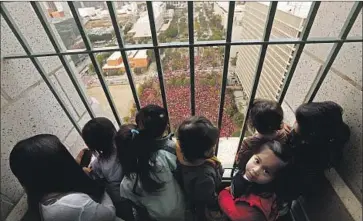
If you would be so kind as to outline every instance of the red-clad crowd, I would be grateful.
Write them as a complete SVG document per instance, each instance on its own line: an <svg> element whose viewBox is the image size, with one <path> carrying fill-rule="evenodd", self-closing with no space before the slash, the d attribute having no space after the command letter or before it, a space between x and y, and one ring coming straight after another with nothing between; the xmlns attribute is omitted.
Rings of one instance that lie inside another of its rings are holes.
<svg viewBox="0 0 363 221"><path fill-rule="evenodd" d="M165 73L166 85L165 87L170 121L172 128L176 128L182 121L189 117L191 113L190 102L190 84L178 85L171 84L171 80L176 80L185 79L189 82L187 75L177 75L172 72ZM201 80L206 79L206 75L200 73L196 73L195 84L195 99L196 115L202 115L208 118L215 124L217 125L220 100L220 82L218 82L214 85L203 84ZM224 111L220 136L225 137L231 136L240 126L235 124L225 110L231 107L234 102L232 96L226 92L225 97ZM163 106L161 96L159 90L151 86L145 88L140 96L141 107L150 104L155 104ZM157 82L157 79L153 79L154 82Z"/></svg>

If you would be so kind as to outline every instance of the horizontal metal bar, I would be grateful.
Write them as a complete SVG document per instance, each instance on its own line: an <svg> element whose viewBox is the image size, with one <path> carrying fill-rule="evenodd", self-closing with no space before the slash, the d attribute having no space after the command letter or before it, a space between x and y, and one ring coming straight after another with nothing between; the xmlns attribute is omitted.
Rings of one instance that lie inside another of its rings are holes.
<svg viewBox="0 0 363 221"><path fill-rule="evenodd" d="M322 67L318 73L307 94L304 100L304 103L311 102L313 101L321 86L330 69L340 50L343 45L344 42L340 42L334 44L325 62ZM355 2L343 26L339 35L339 36L342 40L346 39L359 14L360 14L362 8L363 2Z"/></svg>
<svg viewBox="0 0 363 221"><path fill-rule="evenodd" d="M121 50L125 51L134 50L150 49L173 48L180 48L192 46L197 47L217 46L236 45L263 45L270 44L268 45L291 44L317 44L340 43L342 42L349 43L363 42L362 36L357 37L350 37L344 40L335 37L317 38L319 37L310 38L305 41L303 41L297 38L289 38L271 39L268 41L254 40L256 39L249 40L226 42L224 40L210 41L197 41L192 45L189 44L189 42L179 42L161 43L156 46L149 44L145 44L125 45ZM112 47L95 48L91 50L84 49L80 49L68 50L63 52L57 53L52 52L46 53L35 53L30 56L37 57L57 56L58 54L65 55L84 54L106 52L112 52L119 51L120 47L114 46ZM10 59L29 58L29 55L9 55L4 57L4 59Z"/></svg>
<svg viewBox="0 0 363 221"><path fill-rule="evenodd" d="M65 55L58 55L59 58L66 72L70 79L87 111L92 119L96 117L93 111L88 102L87 98L78 81L73 70L70 66L69 62L68 61L64 56ZM57 40L55 34L50 25L43 11L39 2L30 2L36 14L42 25L56 52L60 52L61 50L61 46Z"/></svg>
<svg viewBox="0 0 363 221"><path fill-rule="evenodd" d="M94 67L96 73L100 82L111 109L117 122L120 127L122 123L119 116L118 112L116 108L106 82L101 72L99 65L96 60L94 53L90 52L88 54ZM76 24L78 28L82 38L85 46L88 51L92 51L92 46L83 26L82 22L81 22L79 13L75 7L73 2L69 1L68 0L68 5L70 9Z"/></svg>
<svg viewBox="0 0 363 221"><path fill-rule="evenodd" d="M236 155L237 154L242 144L243 139L247 128L247 121L249 117L249 112L252 105L254 101L255 97L258 87L260 76L262 72L264 61L266 54L268 45L262 45L260 51L259 61L256 68L256 72L255 74L254 81L251 92L245 116L243 123ZM270 2L270 4L267 18L269 19L266 22L264 30L263 39L264 41L268 41L270 37L271 32L274 19L277 7L278 2ZM231 170L231 175L233 174L234 170Z"/></svg>
<svg viewBox="0 0 363 221"><path fill-rule="evenodd" d="M107 1L106 3L108 7L109 12L113 26L115 34L118 44L120 53L121 53L122 58L128 79L129 83L133 96L134 100L137 110L140 110L140 102L137 93L133 78L131 72L130 66L129 64L128 57L125 50L121 49L124 48L124 44L123 39L121 35L119 26L118 25L117 18L114 6L112 1Z"/></svg>
<svg viewBox="0 0 363 221"><path fill-rule="evenodd" d="M222 126L223 113L225 100L225 97L227 82L228 73L230 54L231 45L227 45L225 46L224 55L224 60L223 71L221 89L220 98L219 109L217 125L220 130ZM227 25L226 42L231 42L232 38L233 24L235 7L235 3L234 1L230 1L229 5L228 16ZM217 157L219 147L219 143L218 141L215 150L215 154Z"/></svg>
<svg viewBox="0 0 363 221"><path fill-rule="evenodd" d="M151 1L147 1L146 4L147 4L147 8L149 19L150 29L152 37L152 42L154 47L154 51L157 69L159 82L163 105L166 111L167 115L167 119L170 126L170 121L167 103L167 101L164 83L163 73L159 49L157 48L158 44L157 34L156 30L155 21L152 3ZM169 133L171 132L171 128L169 127L168 126Z"/></svg>
<svg viewBox="0 0 363 221"><path fill-rule="evenodd" d="M188 22L189 32L188 30L189 36L189 58L190 66L189 64L190 70L190 99L191 115L194 116L195 114L195 69L194 50L194 15L193 6L194 2L189 0L188 5Z"/></svg>
<svg viewBox="0 0 363 221"><path fill-rule="evenodd" d="M279 104L282 104L293 76L294 73L299 62L300 57L303 52L305 45L304 43L297 45L297 50L295 50L293 59L290 66L286 76L284 80L284 84L280 93L278 100ZM311 28L313 24L317 13L321 2L315 1L317 2L313 2L308 15L307 20L305 20L305 22L301 35L300 39L304 41L305 40L307 39L310 33Z"/></svg>
<svg viewBox="0 0 363 221"><path fill-rule="evenodd" d="M61 97L48 77L38 58L31 58L30 59L37 70L53 95L75 128L79 134L81 134L81 130L75 119L71 114L65 103ZM12 19L10 14L4 5L4 2L0 2L0 13L19 42L22 47L26 53L27 54L29 55L33 53L31 48L24 36L21 33L19 29L13 19Z"/></svg>

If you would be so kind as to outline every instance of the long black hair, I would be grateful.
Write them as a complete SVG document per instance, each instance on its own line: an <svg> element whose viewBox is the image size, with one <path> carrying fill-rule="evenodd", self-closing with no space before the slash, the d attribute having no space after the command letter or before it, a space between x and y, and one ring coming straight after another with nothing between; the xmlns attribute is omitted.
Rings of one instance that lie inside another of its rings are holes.
<svg viewBox="0 0 363 221"><path fill-rule="evenodd" d="M10 166L11 170L24 188L27 194L29 208L34 215L39 217L39 203L43 197L50 193L62 193L79 192L87 194L97 202L99 202L104 193L104 187L97 183L87 176L66 148L56 136L49 134L40 134L18 142L10 153Z"/></svg>
<svg viewBox="0 0 363 221"><path fill-rule="evenodd" d="M137 129L136 125L129 124L127 125L122 125L117 133L115 137L115 143L117 148L118 158L122 167L125 176L131 179L136 179L133 191L137 195L136 188L138 181L140 181L142 187L146 192L151 193L157 191L163 187L164 183L159 180L155 174L159 169L156 164L156 153L160 148L155 144L155 140L153 134L148 133L148 130L142 129Z"/></svg>
<svg viewBox="0 0 363 221"><path fill-rule="evenodd" d="M108 119L104 117L98 117L93 119L92 119L86 123L82 130L82 137L84 141L90 150L97 152L102 159L108 159L113 154L115 150L114 143L114 137L116 133L116 129L113 123Z"/></svg>
<svg viewBox="0 0 363 221"><path fill-rule="evenodd" d="M310 155L314 154L318 159L321 169L325 169L337 165L342 156L342 152L344 145L348 140L350 136L350 130L348 125L344 122L342 117L343 111L342 107L336 103L331 101L327 101L323 102L313 102L300 105L297 109L295 113L298 126L298 131L293 131L290 137L289 142L296 150L300 156L303 156L305 152L310 152Z"/></svg>

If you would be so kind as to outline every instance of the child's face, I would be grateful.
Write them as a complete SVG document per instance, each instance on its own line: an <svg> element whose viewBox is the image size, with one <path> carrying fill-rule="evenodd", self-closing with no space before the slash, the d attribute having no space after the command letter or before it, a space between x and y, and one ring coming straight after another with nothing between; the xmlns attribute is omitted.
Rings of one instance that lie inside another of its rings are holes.
<svg viewBox="0 0 363 221"><path fill-rule="evenodd" d="M271 182L275 177L276 172L283 167L284 164L283 161L278 158L269 148L265 147L264 146L262 150L260 153L253 155L247 163L245 169L245 174L248 180L255 183L260 184L265 184Z"/></svg>

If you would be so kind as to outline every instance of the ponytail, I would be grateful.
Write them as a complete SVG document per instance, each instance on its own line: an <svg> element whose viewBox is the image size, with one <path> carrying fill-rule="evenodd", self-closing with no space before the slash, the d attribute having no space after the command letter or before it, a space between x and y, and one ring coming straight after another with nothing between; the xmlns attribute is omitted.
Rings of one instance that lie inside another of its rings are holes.
<svg viewBox="0 0 363 221"><path fill-rule="evenodd" d="M136 154L137 161L136 163L135 172L137 177L140 181L142 187L145 191L149 193L154 192L158 190L164 186L164 183L160 182L155 174L157 172L156 157L156 153L159 149L155 142L153 135L146 130L140 130L133 134L133 138L131 144L131 148L133 148Z"/></svg>
<svg viewBox="0 0 363 221"><path fill-rule="evenodd" d="M156 157L156 152L159 150L152 135L145 130L137 130L135 125L122 125L120 129L116 135L115 140L116 145L118 150L118 156L119 160L124 172L125 176L131 179L136 179L134 186L133 191L136 195L136 187L139 180L144 191L149 193L154 192L158 190L164 186L164 183L160 182L155 174L157 172Z"/></svg>

